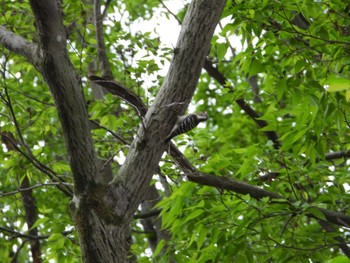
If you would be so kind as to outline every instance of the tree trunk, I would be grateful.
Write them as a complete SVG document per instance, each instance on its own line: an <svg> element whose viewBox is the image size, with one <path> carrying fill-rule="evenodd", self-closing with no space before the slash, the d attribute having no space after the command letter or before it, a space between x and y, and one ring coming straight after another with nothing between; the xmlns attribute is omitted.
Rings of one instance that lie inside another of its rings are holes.
<svg viewBox="0 0 350 263"><path fill-rule="evenodd" d="M35 16L37 28L39 32L42 53L41 62L37 67L48 84L55 101L67 146L74 183L73 211L84 262L127 262L130 249L130 223L137 208L142 201L147 190L154 171L166 147L164 140L172 128L178 116L184 113L194 93L205 58L210 49L210 40L225 4L225 0L197 0L192 2L186 14L172 62L167 76L154 104L147 113L144 122L147 129L140 128L130 149L125 162L117 175L111 183L107 185L100 174L100 165L93 146L83 92L68 56L65 33L62 17L61 1L48 1L31 0L30 3Z"/></svg>

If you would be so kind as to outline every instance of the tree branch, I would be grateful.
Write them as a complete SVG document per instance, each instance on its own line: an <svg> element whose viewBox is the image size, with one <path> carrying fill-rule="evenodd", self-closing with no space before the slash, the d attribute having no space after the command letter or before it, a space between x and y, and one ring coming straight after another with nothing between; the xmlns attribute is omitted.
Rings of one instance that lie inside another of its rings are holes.
<svg viewBox="0 0 350 263"><path fill-rule="evenodd" d="M13 235L13 238L22 237L22 238L33 239L46 239L50 237L50 235L41 235L36 236L25 234L12 230L12 229L0 226L0 231L9 233ZM64 231L60 233L64 236L71 234L74 231L72 230L68 230L70 231Z"/></svg>
<svg viewBox="0 0 350 263"><path fill-rule="evenodd" d="M142 219L155 216L160 214L161 210L157 209L154 209L150 210L146 212L140 214L136 214L134 215L134 219Z"/></svg>
<svg viewBox="0 0 350 263"><path fill-rule="evenodd" d="M94 0L94 20L96 32L97 45L98 55L100 63L101 69L101 75L104 77L111 79L113 75L109 61L107 57L106 49L104 39L104 33L103 26L102 22L104 17L101 13L101 0ZM107 5L105 10L106 11L107 9Z"/></svg>
<svg viewBox="0 0 350 263"><path fill-rule="evenodd" d="M7 147L7 148L15 150L28 160L31 164L43 173L47 175L53 182L58 183L56 187L68 196L71 197L73 196L71 188L67 185L63 185L61 184L66 182L52 170L40 162L37 162L33 159L28 154L18 147L16 142L12 134L4 132L0 132L1 139Z"/></svg>
<svg viewBox="0 0 350 263"><path fill-rule="evenodd" d="M130 90L115 81L105 78L97 76L91 75L87 77L89 77L90 81L99 85L105 88L112 94L121 98L133 107L136 111L138 115L138 116L143 117L146 115L147 109L146 105L143 102L140 97L135 94Z"/></svg>
<svg viewBox="0 0 350 263"><path fill-rule="evenodd" d="M237 99L236 102L243 111L254 120L257 125L261 128L262 128L268 125L266 121L262 120L259 119L260 115L253 109L241 98L242 99ZM206 60L204 65L204 69L207 71L210 76L214 78L217 82L223 86L225 86L228 82L228 80L219 72L217 68L213 67L212 63L208 60ZM280 146L276 132L272 131L266 131L264 132L268 139L272 141L275 149L278 149Z"/></svg>
<svg viewBox="0 0 350 263"><path fill-rule="evenodd" d="M226 190L233 191L240 194L248 194L252 197L256 199L260 199L266 197L273 199L285 199L287 203L291 205L291 201L289 201L282 196L277 194L255 186L239 181L235 180L225 177L202 173L200 172L195 172L197 173L187 174L187 177L190 181L198 183L203 185L212 186L222 190ZM341 213L336 212L314 206L311 206L321 211L329 222L340 226L350 228L350 216L345 215ZM319 219L310 213L306 216Z"/></svg>
<svg viewBox="0 0 350 263"><path fill-rule="evenodd" d="M3 26L0 26L0 44L2 45L9 50L20 55L25 57L30 63L37 67L40 65L41 51L38 46L28 41L12 32L8 30Z"/></svg>
<svg viewBox="0 0 350 263"><path fill-rule="evenodd" d="M329 161L336 159L345 158L349 158L350 156L350 151L338 151L340 152L335 152L327 153L325 157L326 160Z"/></svg>
<svg viewBox="0 0 350 263"><path fill-rule="evenodd" d="M9 196L17 194L21 192L31 190L37 188L45 187L49 186L53 186L57 187L59 185L70 185L69 183L59 182L54 182L50 183L41 183L33 185L28 187L22 188L22 187L14 191L4 193L0 193L0 198L7 196Z"/></svg>

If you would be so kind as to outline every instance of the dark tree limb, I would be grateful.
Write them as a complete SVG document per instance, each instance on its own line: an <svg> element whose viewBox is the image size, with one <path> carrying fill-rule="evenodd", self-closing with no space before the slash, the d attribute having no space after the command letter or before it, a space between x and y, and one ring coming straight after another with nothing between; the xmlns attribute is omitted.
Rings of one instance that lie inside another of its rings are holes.
<svg viewBox="0 0 350 263"><path fill-rule="evenodd" d="M325 155L325 159L328 161L330 161L336 159L346 158L350 158L350 151L340 151L338 152L334 152L328 153Z"/></svg>
<svg viewBox="0 0 350 263"><path fill-rule="evenodd" d="M112 79L113 74L112 73L111 67L109 61L107 57L107 53L104 40L104 33L103 26L102 21L103 23L104 14L101 14L101 0L94 0L94 21L96 32L97 46L98 54L101 70L101 75L106 78ZM107 8L106 6L105 11L106 13Z"/></svg>
<svg viewBox="0 0 350 263"><path fill-rule="evenodd" d="M262 128L268 125L266 121L262 120L259 119L260 115L252 108L246 103L244 99L240 98L242 99L237 99L236 102L243 111L254 120L257 125L261 128ZM206 60L204 65L204 69L208 72L209 75L214 78L217 82L223 86L225 86L228 82L228 80L221 74L217 68L215 68L209 60ZM275 149L277 149L281 146L278 140L278 137L275 131L266 131L264 132L268 139L272 141Z"/></svg>
<svg viewBox="0 0 350 263"><path fill-rule="evenodd" d="M138 115L139 116L143 117L146 115L147 109L146 105L143 102L140 97L135 94L130 90L115 81L105 78L97 76L93 75L89 76L90 81L99 85L103 87L112 94L121 98L133 107L136 111Z"/></svg>
<svg viewBox="0 0 350 263"><path fill-rule="evenodd" d="M333 237L333 239L339 242L338 246L347 257L350 258L350 249L347 243L340 235L338 236ZM324 220L318 220L319 225L327 232L332 233L336 232L336 229L328 222Z"/></svg>
<svg viewBox="0 0 350 263"><path fill-rule="evenodd" d="M160 214L161 210L157 209L151 209L151 210L143 212L144 213L136 214L134 215L134 219L142 219L150 217L158 216Z"/></svg>

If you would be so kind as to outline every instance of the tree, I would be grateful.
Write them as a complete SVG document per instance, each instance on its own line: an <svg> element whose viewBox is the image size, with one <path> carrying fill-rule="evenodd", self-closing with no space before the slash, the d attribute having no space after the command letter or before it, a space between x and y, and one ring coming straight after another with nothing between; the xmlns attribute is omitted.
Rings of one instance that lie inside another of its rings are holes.
<svg viewBox="0 0 350 263"><path fill-rule="evenodd" d="M0 228L2 262L41 262L51 259L61 262L148 262L152 257L155 262L289 262L322 261L345 262L350 256L348 242L350 219L347 210L349 198L348 190L349 123L347 118L350 82L348 57L350 5L341 1L284 1L275 2L194 0L175 15L162 0L106 2L44 1L30 0L29 4L2 1L1 10L0 42L2 46L1 73L1 136L3 147L2 157L1 206L3 218ZM154 32L131 32L128 27L140 20L147 21L159 10L182 25L176 48L164 47ZM168 145L165 141L179 116L185 114L190 103L196 111L205 111L210 115L205 127L177 137ZM163 78L159 69L170 60L169 72ZM233 45L234 37L239 37L243 48L239 52ZM155 76L151 85L145 82Z"/></svg>

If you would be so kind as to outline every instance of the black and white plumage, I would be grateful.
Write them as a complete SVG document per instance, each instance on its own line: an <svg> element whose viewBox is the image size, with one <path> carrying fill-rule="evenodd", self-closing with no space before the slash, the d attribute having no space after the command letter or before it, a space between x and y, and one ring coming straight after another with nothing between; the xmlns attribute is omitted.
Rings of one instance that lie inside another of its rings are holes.
<svg viewBox="0 0 350 263"><path fill-rule="evenodd" d="M199 123L207 120L208 119L208 115L205 111L200 113L194 114L190 114L185 116L181 116L178 120L174 127L165 141L168 142L173 138L178 135L185 133L191 130L196 127Z"/></svg>

